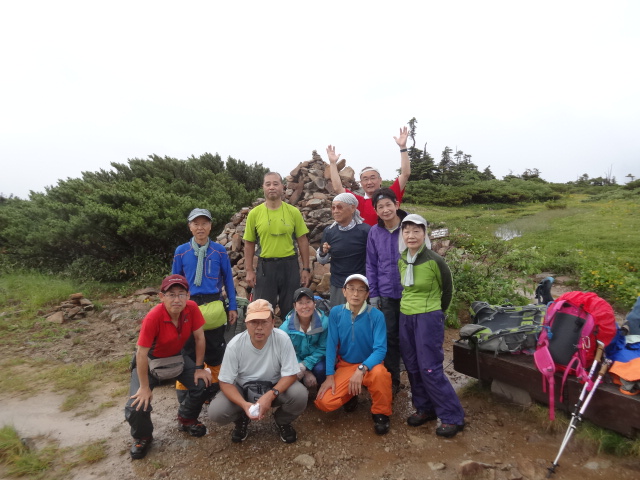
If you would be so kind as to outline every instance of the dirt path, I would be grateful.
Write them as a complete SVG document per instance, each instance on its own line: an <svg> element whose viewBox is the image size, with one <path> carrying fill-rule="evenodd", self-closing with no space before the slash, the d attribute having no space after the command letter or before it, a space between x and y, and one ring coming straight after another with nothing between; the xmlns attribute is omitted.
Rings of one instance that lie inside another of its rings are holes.
<svg viewBox="0 0 640 480"><path fill-rule="evenodd" d="M381 479L459 479L458 469L463 462L476 461L481 472L476 478L498 479L543 478L560 445L562 435L545 432L531 415L482 395L462 397L468 428L452 440L435 437L433 422L417 428L408 427L404 420L412 412L409 389L405 387L395 400L390 434L381 437L374 435L369 411L370 401L365 395L355 413L347 414L341 410L328 414L319 411L311 404L294 425L298 433L298 442L290 445L280 442L270 419L250 424L250 437L243 444L233 444L230 439L231 426L217 427L204 420L210 430L204 438L195 439L176 431L175 420L177 406L174 389L168 385L154 390L154 443L147 458L131 462L128 452L130 439L123 412L126 395L116 399L116 405L103 409L98 416L88 417L59 412L63 397L46 391L36 397L22 398L0 394L0 425L11 424L34 445L43 445L46 438L54 439L62 446L74 446L105 439L107 458L89 467L75 468L67 479L94 479L179 478L184 480L277 478L282 480L303 478L336 480ZM16 354L38 356L48 355L68 362L81 361L91 356L116 357L126 355L133 350L137 321L145 314L140 302L121 301L98 316L86 319L86 330L49 347L51 351L34 351L26 345L0 355ZM556 478L587 480L609 478L618 480L635 479L640 475L640 460L622 459L597 453L577 441L571 443L562 458ZM447 331L445 369L457 388L463 385L470 379L454 371L451 363L451 344L457 337L457 331ZM85 406L92 409L111 397L111 393L122 385L105 385L88 399Z"/></svg>

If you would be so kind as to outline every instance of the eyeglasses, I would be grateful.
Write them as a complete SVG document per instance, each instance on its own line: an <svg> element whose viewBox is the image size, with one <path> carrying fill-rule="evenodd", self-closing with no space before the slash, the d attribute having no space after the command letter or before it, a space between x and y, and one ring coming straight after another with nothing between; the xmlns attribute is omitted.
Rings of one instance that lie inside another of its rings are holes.
<svg viewBox="0 0 640 480"><path fill-rule="evenodd" d="M269 320L265 320L257 321L253 320L245 323L247 327L254 327L252 328L262 327L262 328L266 327L272 323L272 319L267 319Z"/></svg>
<svg viewBox="0 0 640 480"><path fill-rule="evenodd" d="M175 300L177 298L181 300L183 300L187 298L188 294L177 294L170 293L164 295L171 300Z"/></svg>
<svg viewBox="0 0 640 480"><path fill-rule="evenodd" d="M363 293L367 292L367 289L365 288L359 288L351 286L347 286L346 289L348 291L352 293Z"/></svg>

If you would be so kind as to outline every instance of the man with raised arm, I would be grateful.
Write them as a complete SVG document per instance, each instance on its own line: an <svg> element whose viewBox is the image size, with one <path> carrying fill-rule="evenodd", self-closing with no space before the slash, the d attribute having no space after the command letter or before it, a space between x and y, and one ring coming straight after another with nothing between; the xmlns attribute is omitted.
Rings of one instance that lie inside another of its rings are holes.
<svg viewBox="0 0 640 480"><path fill-rule="evenodd" d="M368 166L361 170L360 175L360 182L362 187L365 192L364 196L354 194L358 200L358 209L365 222L372 227L377 224L378 218L377 214L372 204L371 198L374 192L381 187L382 180L379 170L374 167ZM400 149L401 157L401 172L390 188L394 192L399 203L401 203L405 188L411 173L411 167L406 144L408 136L408 129L406 126L400 129L399 137L393 137ZM343 187L338 171L337 164L341 154L335 154L335 146L330 145L326 148L330 164L330 170L332 185L337 194L346 192L353 193Z"/></svg>

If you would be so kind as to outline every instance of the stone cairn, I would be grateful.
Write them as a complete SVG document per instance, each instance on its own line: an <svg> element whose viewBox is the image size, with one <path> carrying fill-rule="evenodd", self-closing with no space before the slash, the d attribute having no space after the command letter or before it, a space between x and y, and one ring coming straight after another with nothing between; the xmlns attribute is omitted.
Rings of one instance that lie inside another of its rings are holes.
<svg viewBox="0 0 640 480"><path fill-rule="evenodd" d="M84 318L86 315L94 310L94 304L81 293L75 293L70 295L68 300L55 307L52 311L44 315L49 322L61 324L74 319Z"/></svg>
<svg viewBox="0 0 640 480"><path fill-rule="evenodd" d="M330 276L329 265L320 265L316 260L316 250L319 246L323 230L333 222L331 211L331 203L336 193L331 183L329 166L314 149L311 159L300 163L286 178L286 189L284 195L284 201L297 207L301 212L310 233L308 235L310 246L310 266L312 274L312 281L310 288L320 295L327 295L330 287ZM226 247L232 267L237 296L248 299L245 265L243 237L246 224L246 218L250 210L264 202L265 198L260 198L249 207L245 207L235 214L215 240ZM359 187L355 180L355 175L352 167L345 167L346 162L343 158L337 165L343 185L351 191L357 191ZM256 269L258 260L256 255L253 260Z"/></svg>
<svg viewBox="0 0 640 480"><path fill-rule="evenodd" d="M311 159L300 163L286 178L285 201L299 209L309 230L310 262L312 277L311 289L318 294L327 297L330 287L330 264L322 265L316 261L316 251L320 244L323 230L333 222L331 211L331 203L336 193L331 182L329 164L323 161L320 155L314 149ZM229 255L232 267L237 296L248 299L245 265L243 238L246 224L246 218L250 210L264 202L265 198L260 198L249 207L245 207L231 217L230 222L226 224L221 233L216 237L216 241L225 246ZM338 161L338 170L343 186L351 191L362 193L355 179L355 172L351 167L347 167L345 158ZM448 241L440 240L431 247L443 255L446 250ZM255 270L258 261L257 256L253 260Z"/></svg>

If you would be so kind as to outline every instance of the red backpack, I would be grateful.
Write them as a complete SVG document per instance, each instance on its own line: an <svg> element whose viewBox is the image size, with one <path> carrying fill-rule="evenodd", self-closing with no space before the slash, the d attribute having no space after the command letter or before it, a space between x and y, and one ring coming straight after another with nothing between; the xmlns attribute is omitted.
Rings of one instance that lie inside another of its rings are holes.
<svg viewBox="0 0 640 480"><path fill-rule="evenodd" d="M543 390L547 392L547 383L549 387L549 397L550 419L554 420L555 384L554 375L556 371L564 371L559 399L563 399L563 388L569 374L573 374L583 382L588 384L588 391L594 386L588 371L594 359L598 340L607 346L616 335L617 327L612 307L604 300L592 292L571 291L562 295L548 307L542 331L539 337L537 349L534 355L536 366L543 376Z"/></svg>

